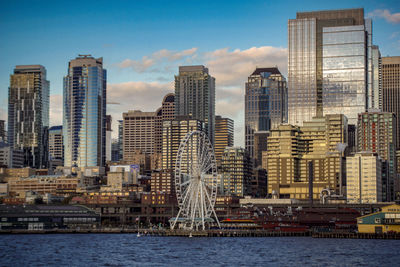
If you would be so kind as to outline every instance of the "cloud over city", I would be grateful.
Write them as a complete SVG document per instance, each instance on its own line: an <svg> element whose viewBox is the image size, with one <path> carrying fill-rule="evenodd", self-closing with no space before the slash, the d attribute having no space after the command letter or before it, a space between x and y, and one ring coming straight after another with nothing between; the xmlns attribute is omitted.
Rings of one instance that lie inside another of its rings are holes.
<svg viewBox="0 0 400 267"><path fill-rule="evenodd" d="M244 123L244 87L248 76L254 71L256 67L273 67L277 66L282 73L286 76L287 70L287 49L282 47L263 46L259 47L253 47L246 49L235 49L223 48L212 51L201 52L196 48L192 48L180 51L174 51L163 49L155 52L150 55L143 56L141 60L127 59L112 66L122 69L130 69L139 74L148 73L159 73L154 82L128 82L108 85L108 101L117 102L121 105L108 105L108 113L112 115L114 120L121 117L121 113L131 109L139 109L143 111L153 111L161 105L162 98L165 94L173 91L173 75L178 73L178 67L181 65L188 65L195 64L204 65L209 68L210 74L216 78L216 114L229 117L235 121L236 139L239 144L243 144L243 127L239 127Z"/></svg>
<svg viewBox="0 0 400 267"><path fill-rule="evenodd" d="M400 23L400 12L396 13L391 13L391 11L387 9L377 9L373 11L369 13L368 12L368 17L375 18L375 17L384 18L387 22L391 23L396 24Z"/></svg>

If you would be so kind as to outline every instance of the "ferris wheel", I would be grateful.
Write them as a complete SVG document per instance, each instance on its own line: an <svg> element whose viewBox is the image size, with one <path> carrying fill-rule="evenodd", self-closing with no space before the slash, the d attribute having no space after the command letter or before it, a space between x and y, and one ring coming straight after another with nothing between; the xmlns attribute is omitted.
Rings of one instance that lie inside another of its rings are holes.
<svg viewBox="0 0 400 267"><path fill-rule="evenodd" d="M188 133L181 141L177 155L175 169L175 187L179 208L180 208L176 218L171 218L171 229L173 229L178 222L183 224L185 228L192 229L198 229L200 225L204 231L205 225L214 221L211 217L213 214L219 226L219 222L214 209L217 192L217 167L213 148L211 143L206 134L201 131L193 131Z"/></svg>

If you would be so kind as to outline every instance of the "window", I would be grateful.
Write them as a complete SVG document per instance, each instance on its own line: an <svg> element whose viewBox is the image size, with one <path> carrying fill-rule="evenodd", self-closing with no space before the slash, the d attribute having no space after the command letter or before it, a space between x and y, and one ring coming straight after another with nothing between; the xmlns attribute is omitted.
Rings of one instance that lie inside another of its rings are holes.
<svg viewBox="0 0 400 267"><path fill-rule="evenodd" d="M381 222L381 218L375 218L375 222L376 224L380 224Z"/></svg>

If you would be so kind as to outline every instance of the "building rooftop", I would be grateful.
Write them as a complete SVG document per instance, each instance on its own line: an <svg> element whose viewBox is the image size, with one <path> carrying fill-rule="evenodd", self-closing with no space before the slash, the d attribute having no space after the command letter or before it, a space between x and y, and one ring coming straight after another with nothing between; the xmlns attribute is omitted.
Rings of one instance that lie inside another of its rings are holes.
<svg viewBox="0 0 400 267"><path fill-rule="evenodd" d="M256 68L256 70L251 74L254 75L260 75L262 73L269 72L267 73L276 74L281 74L278 68L276 67L271 67L269 68Z"/></svg>

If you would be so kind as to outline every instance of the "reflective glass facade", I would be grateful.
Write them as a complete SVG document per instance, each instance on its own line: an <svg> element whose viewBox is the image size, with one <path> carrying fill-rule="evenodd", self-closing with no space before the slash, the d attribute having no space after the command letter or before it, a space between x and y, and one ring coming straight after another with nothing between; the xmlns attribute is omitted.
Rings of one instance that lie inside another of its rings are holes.
<svg viewBox="0 0 400 267"><path fill-rule="evenodd" d="M363 8L342 10L324 11L297 13L297 18L289 21L289 83L288 87L289 123L302 126L303 121L311 120L313 116L320 116L328 114L345 114L351 124L357 124L357 114L375 106L374 99L375 95L373 79L372 44L372 21L364 18Z"/></svg>
<svg viewBox="0 0 400 267"><path fill-rule="evenodd" d="M89 166L104 166L105 162L106 120L106 71L103 67L102 58L95 59L94 57L83 55L69 62L68 75L64 77L64 101L63 128L64 140L64 166L71 166L86 167Z"/></svg>
<svg viewBox="0 0 400 267"><path fill-rule="evenodd" d="M365 28L363 24L356 26L332 27L323 28L322 48L323 56L322 64L323 76L323 114L344 114L348 117L350 124L355 124L357 120L357 114L366 111L366 105L367 86L366 82L367 76L366 53L365 49L366 39Z"/></svg>
<svg viewBox="0 0 400 267"><path fill-rule="evenodd" d="M249 153L250 157L254 158L254 134L259 131L267 131L278 126L280 124L287 121L287 93L286 80L277 68L257 68L248 78L248 82L246 83L245 102L245 141L246 149Z"/></svg>
<svg viewBox="0 0 400 267"><path fill-rule="evenodd" d="M40 65L19 65L14 70L14 74L10 76L9 98L8 107L8 143L15 149L23 150L24 154L24 166L36 168L47 168L48 162L48 137L49 115L49 82L46 78L46 69Z"/></svg>

